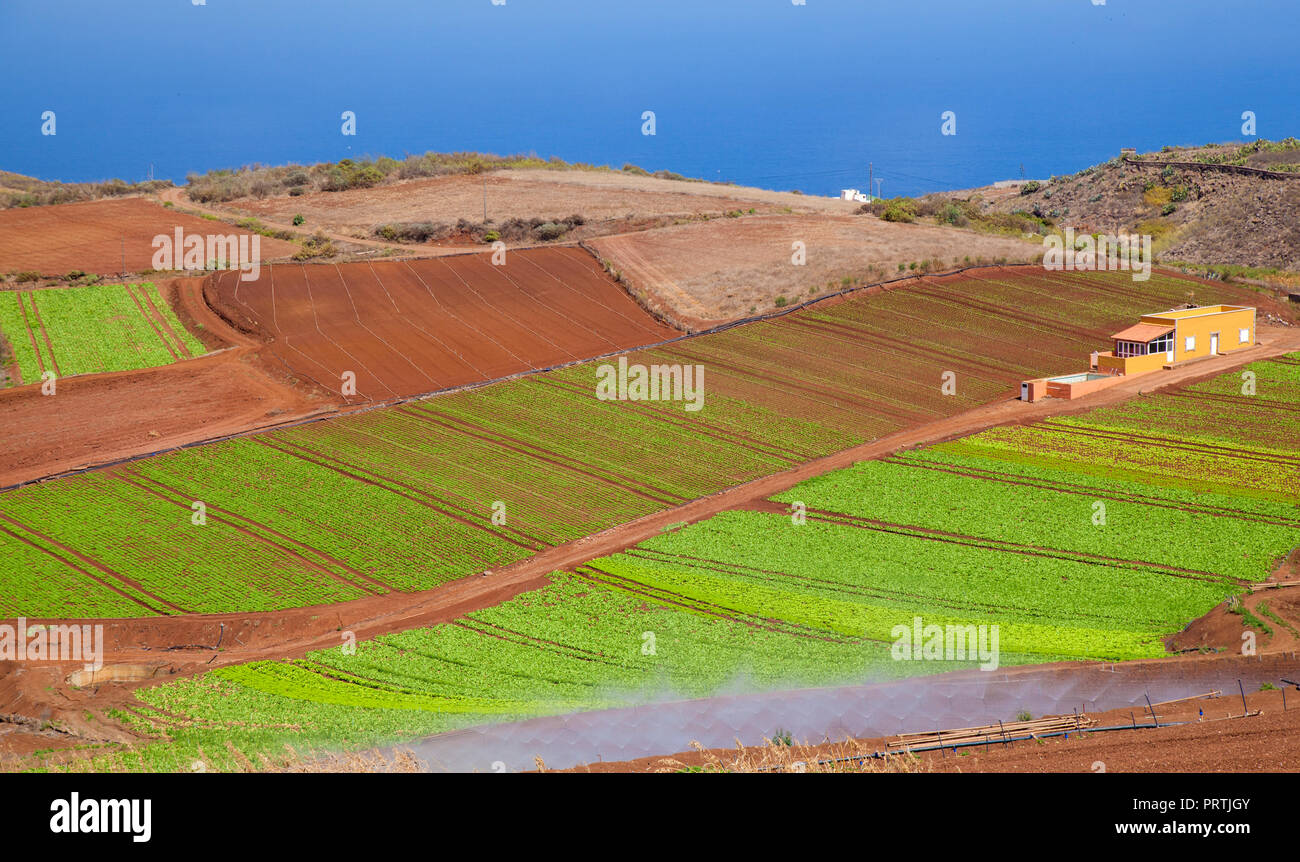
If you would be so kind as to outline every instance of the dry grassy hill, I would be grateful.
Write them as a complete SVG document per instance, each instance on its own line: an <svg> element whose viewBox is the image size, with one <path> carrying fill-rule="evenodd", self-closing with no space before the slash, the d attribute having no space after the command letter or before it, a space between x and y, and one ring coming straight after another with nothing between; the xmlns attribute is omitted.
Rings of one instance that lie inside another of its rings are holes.
<svg viewBox="0 0 1300 862"><path fill-rule="evenodd" d="M836 199L693 180L668 171L650 172L629 164L620 169L525 157L430 153L401 160L383 159L308 166L252 167L193 176L184 192L191 203L239 216L252 216L271 224L290 224L356 239L381 240L412 245L459 246L501 239L513 245L560 240L576 240L722 216L761 213L851 213L856 205Z"/></svg>
<svg viewBox="0 0 1300 862"><path fill-rule="evenodd" d="M133 184L117 179L94 183L69 183L42 180L19 174L0 170L0 209L49 205L85 201L136 194L147 194L174 185L170 180L160 180Z"/></svg>
<svg viewBox="0 0 1300 862"><path fill-rule="evenodd" d="M1162 151L1115 159L1071 175L1021 187L1019 194L992 199L982 195L981 204L987 211L1006 213L1020 211L1052 221L1057 226L1092 232L1135 232L1153 235L1159 260L1300 271L1300 143L1292 138L1279 142L1260 141L1249 144L1223 144L1193 148L1165 147ZM1234 168L1249 168L1281 175L1240 172Z"/></svg>

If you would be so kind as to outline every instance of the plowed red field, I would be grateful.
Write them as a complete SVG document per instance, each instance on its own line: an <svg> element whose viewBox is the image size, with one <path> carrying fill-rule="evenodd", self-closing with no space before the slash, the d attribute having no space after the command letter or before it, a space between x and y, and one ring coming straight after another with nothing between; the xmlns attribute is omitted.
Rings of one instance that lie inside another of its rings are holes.
<svg viewBox="0 0 1300 862"><path fill-rule="evenodd" d="M493 266L490 255L466 255L423 260L264 267L258 281L240 282L236 271L217 274L206 293L209 304L237 325L273 339L268 348L296 373L342 395L349 402L379 401L445 389L658 342L680 334L650 317L581 249L563 248L511 251L504 266ZM343 374L355 373L355 394L343 393Z"/></svg>
<svg viewBox="0 0 1300 862"><path fill-rule="evenodd" d="M161 233L171 237L178 226L187 234L210 235L248 234L227 224L205 220L168 209L142 198L126 198L37 207L0 210L0 272L36 271L44 275L61 275L74 270L103 274L144 271L153 268L153 238ZM267 260L290 256L298 248L291 243L262 236L260 246L262 259Z"/></svg>

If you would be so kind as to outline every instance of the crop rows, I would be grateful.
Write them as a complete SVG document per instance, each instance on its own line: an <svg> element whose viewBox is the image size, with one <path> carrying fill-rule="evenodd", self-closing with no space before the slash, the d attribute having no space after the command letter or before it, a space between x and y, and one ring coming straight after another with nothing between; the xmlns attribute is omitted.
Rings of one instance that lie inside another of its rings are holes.
<svg viewBox="0 0 1300 862"><path fill-rule="evenodd" d="M11 346L23 383L40 382L42 370L56 371L61 376L152 367L204 353L205 349L180 323L153 283L126 285L101 285L71 288L0 293L0 331Z"/></svg>
<svg viewBox="0 0 1300 862"><path fill-rule="evenodd" d="M98 577L131 594L143 612L263 610L345 600L387 590L416 591L523 559L542 548L567 542L971 406L1010 390L1021 376L1045 373L1078 352L1049 295L1030 308L1020 278L1010 287L983 280L949 280L877 294L628 356L632 364L699 363L705 366L703 410L687 411L681 401L602 401L595 398L595 362L423 401L168 454L135 464L15 491L0 497L0 510L81 554L94 577L71 566L54 580L85 585L88 614L119 610L119 599L105 600ZM1076 305L1103 296L1105 309L1127 301L1129 314L1148 309L1151 300L1122 277L1047 279ZM991 450L1018 451L996 434L1032 434L1072 453L1143 453L1146 444L1082 436L1067 442L1052 428L1000 430L979 443ZM35 616L67 612L63 595L25 582L36 575L9 570L8 610ZM953 300L987 306L998 289L1019 297L1004 313L973 313L957 324L941 324ZM1006 335L1029 319L1039 327L1033 348L1014 351ZM1208 475L1215 454L1178 451L1190 474ZM1232 462L1242 484L1269 473L1259 461ZM190 505L197 500L211 509L207 526L192 526ZM957 395L942 395L940 375L955 370ZM1275 476L1260 487L1281 493L1288 483ZM106 293L137 308L125 287ZM1110 310L1088 317L1100 326ZM989 337L1007 350L988 350ZM45 568L62 564L49 554Z"/></svg>
<svg viewBox="0 0 1300 862"><path fill-rule="evenodd" d="M1220 578L1256 581L1267 577L1277 560L1300 542L1300 515L1291 506L1262 504L1249 512L1237 497L1224 494L1189 495L1174 489L1015 464L960 453L965 447L960 443L933 451L911 452L818 477L776 497L783 501L801 500L807 507L874 520L1096 556L1174 572ZM1104 505L1104 523L1094 523L1098 501Z"/></svg>
<svg viewBox="0 0 1300 862"><path fill-rule="evenodd" d="M350 653L324 649L292 662L259 662L140 691L141 706L122 719L161 737L137 752L107 754L105 763L152 769L184 767L200 756L214 768L240 768L240 758L276 757L287 745L360 747L489 722L636 703L649 692L685 697L714 695L740 676L763 688L825 685L947 670L952 661L900 662L889 658L894 628L920 616L926 625L997 625L1001 666L1069 658L1121 659L1164 655L1162 640L1268 571L1299 540L1300 520L1292 495L1258 493L1251 485L1206 472L1199 486L1158 458L1144 472L1074 452L1070 428L1045 425L991 431L818 477L777 496L769 511L733 511L656 537L632 549L553 576L553 585L446 624L379 637ZM522 442L555 441L565 425L526 390L495 387L417 408ZM453 456L448 444L411 433L400 414L375 413L358 429L406 447L385 455L392 479L415 479L433 467L419 459ZM280 482L285 519L284 491L313 477L248 453L247 482ZM627 441L612 424L604 469L629 468L616 454ZM530 403L545 420L525 434L520 410ZM670 463L662 492L691 479ZM808 509L804 524L777 510L797 501ZM1222 423L1224 407L1207 400L1203 419ZM1075 418L1092 430L1104 430L1095 412ZM328 502L331 486L315 483L308 490ZM361 457L364 438L356 438L346 457ZM562 418L580 403L560 399ZM464 481L489 482L490 471Z"/></svg>
<svg viewBox="0 0 1300 862"><path fill-rule="evenodd" d="M199 759L210 769L240 769L242 757L257 763L286 754L286 744L300 751L314 747L357 748L496 721L645 702L646 697L697 697L709 695L742 677L761 687L840 683L943 671L952 665L940 662L900 667L880 644L860 639L812 639L655 603L570 575L556 574L552 585L446 624L384 636L358 644L354 655L337 648L318 651L297 662L262 662L229 667L199 677L139 690L139 707L115 717L160 739L131 750L100 755L92 767L187 771Z"/></svg>

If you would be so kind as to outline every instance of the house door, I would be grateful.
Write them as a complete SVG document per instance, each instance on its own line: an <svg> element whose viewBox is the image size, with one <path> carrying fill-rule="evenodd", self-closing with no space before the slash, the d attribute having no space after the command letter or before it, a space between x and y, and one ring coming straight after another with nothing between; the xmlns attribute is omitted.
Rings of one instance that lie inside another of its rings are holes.
<svg viewBox="0 0 1300 862"><path fill-rule="evenodd" d="M1219 333L1212 333L1210 337L1210 355L1213 356L1218 354L1218 349Z"/></svg>

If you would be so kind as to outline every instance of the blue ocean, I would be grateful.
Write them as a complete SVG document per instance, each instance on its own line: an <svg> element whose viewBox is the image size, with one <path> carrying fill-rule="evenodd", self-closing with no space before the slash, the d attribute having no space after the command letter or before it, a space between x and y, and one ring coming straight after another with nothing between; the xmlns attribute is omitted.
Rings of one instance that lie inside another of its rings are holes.
<svg viewBox="0 0 1300 862"><path fill-rule="evenodd" d="M969 187L997 180L1070 173L1118 154L1119 148L1243 140L1243 113L1252 112L1259 137L1300 136L1300 20L1293 0L926 0L875 2L856 0L350 0L3 0L0 21L6 47L0 84L0 169L59 180L171 178L221 167L458 150L555 155L567 160L671 170L690 176L821 194L868 186L869 164L884 196ZM354 112L356 135L342 135L343 112ZM55 115L55 135L41 134L45 112ZM654 135L645 134L647 112L653 112Z"/></svg>

